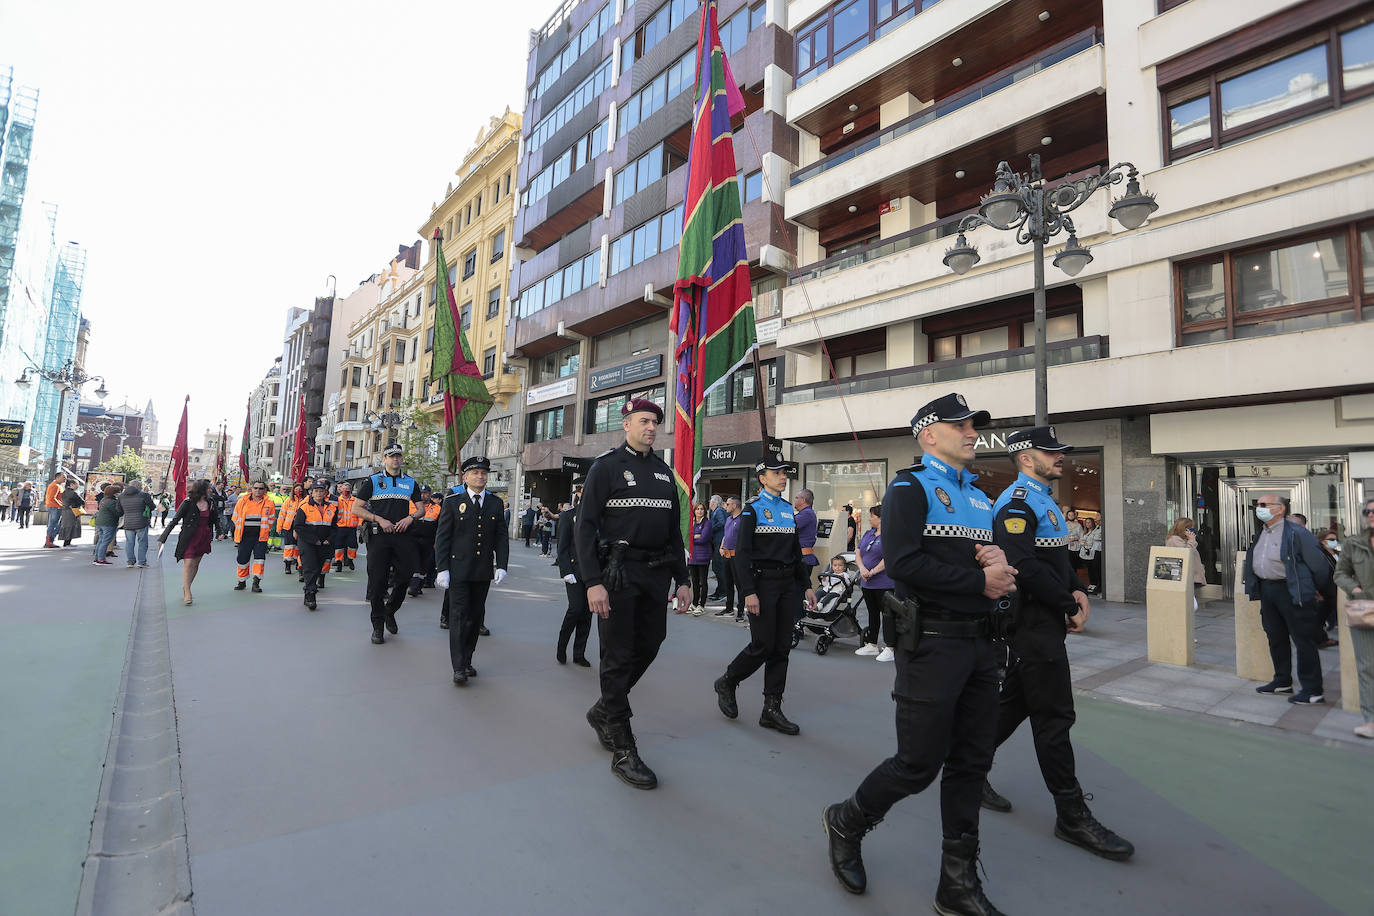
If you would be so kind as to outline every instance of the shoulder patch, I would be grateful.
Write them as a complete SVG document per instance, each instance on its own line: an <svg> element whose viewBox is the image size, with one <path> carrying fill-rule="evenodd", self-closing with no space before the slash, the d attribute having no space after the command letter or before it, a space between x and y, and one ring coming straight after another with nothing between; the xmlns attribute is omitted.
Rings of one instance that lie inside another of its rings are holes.
<svg viewBox="0 0 1374 916"><path fill-rule="evenodd" d="M1013 490L1012 497L1014 499L1025 499L1028 495L1028 490L1024 487L1017 487Z"/></svg>
<svg viewBox="0 0 1374 916"><path fill-rule="evenodd" d="M1026 528L1026 520L1022 518L1007 518L1004 522L1004 526L1006 531L1011 534L1021 534L1025 532Z"/></svg>
<svg viewBox="0 0 1374 916"><path fill-rule="evenodd" d="M901 480L896 480L890 485L893 487L904 487L913 485L911 481Z"/></svg>

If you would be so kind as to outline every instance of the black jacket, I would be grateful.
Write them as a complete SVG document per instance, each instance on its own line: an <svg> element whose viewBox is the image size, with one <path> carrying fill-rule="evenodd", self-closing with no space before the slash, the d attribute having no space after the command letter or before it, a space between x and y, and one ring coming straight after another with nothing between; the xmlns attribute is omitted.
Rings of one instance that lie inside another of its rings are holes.
<svg viewBox="0 0 1374 916"><path fill-rule="evenodd" d="M187 498L179 506L175 515L158 538L158 543L162 544L167 541L172 530L180 522L181 527L175 547L174 554L176 560L184 560L184 554L202 521L199 509L196 506L195 500ZM214 523L213 504L207 499L207 503L210 504L211 512L212 536L214 532Z"/></svg>
<svg viewBox="0 0 1374 916"><path fill-rule="evenodd" d="M503 500L489 491L484 494L480 511L465 489L456 494L451 494L444 500L438 520L435 542L435 568L439 571L448 571L453 581L488 581L493 578L495 569L508 569L509 537Z"/></svg>
<svg viewBox="0 0 1374 916"><path fill-rule="evenodd" d="M577 508L571 507L561 512L558 518L557 531L557 546L556 561L560 576L577 575L577 560L574 539L574 530ZM582 582L579 575L578 582Z"/></svg>
<svg viewBox="0 0 1374 916"><path fill-rule="evenodd" d="M670 468L651 450L642 454L624 442L618 447L598 456L587 473L575 529L575 540L579 564L579 578L590 587L602 584L602 571L597 546L602 542L627 541L632 549L660 558L665 568L672 572L678 586L687 585L688 579L678 491Z"/></svg>

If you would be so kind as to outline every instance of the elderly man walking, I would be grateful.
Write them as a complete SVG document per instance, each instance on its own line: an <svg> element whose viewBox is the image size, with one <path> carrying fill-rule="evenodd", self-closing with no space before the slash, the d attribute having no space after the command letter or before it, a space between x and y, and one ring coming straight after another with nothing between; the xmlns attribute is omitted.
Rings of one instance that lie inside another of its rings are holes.
<svg viewBox="0 0 1374 916"><path fill-rule="evenodd" d="M1261 622L1267 637L1274 668L1274 680L1255 689L1262 694L1293 694L1292 663L1296 648L1300 692L1288 698L1294 705L1324 703L1321 663L1317 647L1321 630L1316 597L1331 576L1331 569L1314 535L1300 524L1287 518L1287 504L1275 493L1261 495L1254 510L1262 526L1246 553L1243 584L1248 598L1260 601Z"/></svg>

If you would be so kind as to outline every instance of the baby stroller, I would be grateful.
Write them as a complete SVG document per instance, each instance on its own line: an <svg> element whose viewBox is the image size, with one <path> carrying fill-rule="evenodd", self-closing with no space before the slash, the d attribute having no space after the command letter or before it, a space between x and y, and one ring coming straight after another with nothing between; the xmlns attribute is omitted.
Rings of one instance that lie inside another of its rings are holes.
<svg viewBox="0 0 1374 916"><path fill-rule="evenodd" d="M846 572L842 577L827 568L819 577L820 588L817 594L817 606L814 610L808 609L796 624L792 636L792 648L796 647L807 631L817 636L814 648L816 654L825 655L836 639L857 636L861 631L857 615L862 598L857 567L853 553L840 554L846 560Z"/></svg>

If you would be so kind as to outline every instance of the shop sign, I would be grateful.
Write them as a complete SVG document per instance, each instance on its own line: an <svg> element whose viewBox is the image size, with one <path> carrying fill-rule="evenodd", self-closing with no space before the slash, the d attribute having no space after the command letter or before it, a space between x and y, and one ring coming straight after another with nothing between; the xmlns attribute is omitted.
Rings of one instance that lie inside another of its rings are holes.
<svg viewBox="0 0 1374 916"><path fill-rule="evenodd" d="M2 420L0 424L0 446L19 446L22 442L24 430L24 420Z"/></svg>
<svg viewBox="0 0 1374 916"><path fill-rule="evenodd" d="M764 446L762 442L750 442L741 444L710 446L703 448L702 459L702 467L751 466L764 458Z"/></svg>
<svg viewBox="0 0 1374 916"><path fill-rule="evenodd" d="M776 341L782 325L782 316L756 323L756 336L759 343L768 343Z"/></svg>
<svg viewBox="0 0 1374 916"><path fill-rule="evenodd" d="M588 391L594 392L647 379L655 378L662 374L662 366L663 356L661 354L647 357L618 366L590 373Z"/></svg>
<svg viewBox="0 0 1374 916"><path fill-rule="evenodd" d="M533 405L558 398L575 395L577 390L577 380L575 375L529 389L526 393L526 405Z"/></svg>
<svg viewBox="0 0 1374 916"><path fill-rule="evenodd" d="M562 471L571 473L575 476L585 476L589 470L594 460L593 458L573 457L564 456L562 459Z"/></svg>
<svg viewBox="0 0 1374 916"><path fill-rule="evenodd" d="M1007 447L1007 437L1012 434L1015 430L1005 430L999 431L985 430L980 432L975 445L975 451L992 451L996 450L1005 451Z"/></svg>

